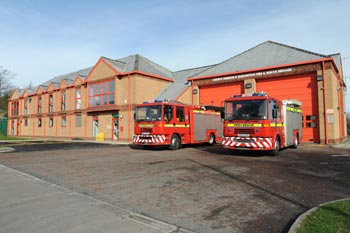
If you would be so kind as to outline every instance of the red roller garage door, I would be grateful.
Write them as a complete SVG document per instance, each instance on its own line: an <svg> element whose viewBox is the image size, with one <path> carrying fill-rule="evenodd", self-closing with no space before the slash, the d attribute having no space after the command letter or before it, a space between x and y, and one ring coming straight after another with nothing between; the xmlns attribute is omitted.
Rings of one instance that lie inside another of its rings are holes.
<svg viewBox="0 0 350 233"><path fill-rule="evenodd" d="M303 137L302 142L320 142L319 129L319 123L318 104L317 91L316 74L301 74L303 75L291 76L284 78L280 78L264 79L256 80L257 84L257 88L256 88L258 92L263 91L267 92L271 96L281 100L286 99L296 99L302 102L303 118Z"/></svg>
<svg viewBox="0 0 350 233"><path fill-rule="evenodd" d="M219 85L213 85L200 87L199 93L200 95L200 104L202 105L206 105L223 106L223 101L233 95L243 94L243 82L238 82L236 83L227 84Z"/></svg>

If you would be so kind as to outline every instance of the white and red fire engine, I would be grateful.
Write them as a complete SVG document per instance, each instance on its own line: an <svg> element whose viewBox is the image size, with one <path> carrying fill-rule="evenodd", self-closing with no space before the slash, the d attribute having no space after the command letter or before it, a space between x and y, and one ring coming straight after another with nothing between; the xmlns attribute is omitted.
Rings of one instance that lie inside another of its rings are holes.
<svg viewBox="0 0 350 233"><path fill-rule="evenodd" d="M233 150L265 150L270 151L272 155L277 155L281 148L291 146L295 148L297 147L302 136L302 119L301 102L296 100L284 100L280 101L270 97L267 93L262 92L260 93L254 93L232 96L225 100L224 137L222 141L222 147Z"/></svg>
<svg viewBox="0 0 350 233"><path fill-rule="evenodd" d="M133 142L134 144L146 146L156 146L167 145L170 149L175 150L181 147L182 144L186 144L207 143L212 144L221 139L223 134L223 122L219 111L211 110L183 104L183 103L176 101L161 101L145 102L136 106L135 115L134 135Z"/></svg>

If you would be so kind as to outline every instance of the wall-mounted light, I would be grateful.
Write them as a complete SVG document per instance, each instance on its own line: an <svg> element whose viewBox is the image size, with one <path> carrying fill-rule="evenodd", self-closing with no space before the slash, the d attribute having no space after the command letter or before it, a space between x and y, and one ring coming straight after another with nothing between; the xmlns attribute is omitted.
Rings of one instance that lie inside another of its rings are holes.
<svg viewBox="0 0 350 233"><path fill-rule="evenodd" d="M253 88L252 87L252 83L246 83L245 85L245 89Z"/></svg>
<svg viewBox="0 0 350 233"><path fill-rule="evenodd" d="M323 76L322 75L318 75L317 77L317 81L322 81L323 80Z"/></svg>
<svg viewBox="0 0 350 233"><path fill-rule="evenodd" d="M192 91L192 94L198 94L198 90L196 89Z"/></svg>

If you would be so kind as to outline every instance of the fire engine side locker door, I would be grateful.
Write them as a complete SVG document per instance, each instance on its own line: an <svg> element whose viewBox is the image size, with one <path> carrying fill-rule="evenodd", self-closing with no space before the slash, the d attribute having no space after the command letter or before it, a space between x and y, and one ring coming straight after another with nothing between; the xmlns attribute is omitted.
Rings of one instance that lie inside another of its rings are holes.
<svg viewBox="0 0 350 233"><path fill-rule="evenodd" d="M285 142L285 144L284 146L288 146L292 144L293 142L293 121L292 116L290 111L287 111L287 105L285 104L283 104L282 111L283 111L284 123Z"/></svg>
<svg viewBox="0 0 350 233"><path fill-rule="evenodd" d="M199 111L201 110L190 110L191 126L191 143L202 142L206 140L206 119L205 114L203 114Z"/></svg>
<svg viewBox="0 0 350 233"><path fill-rule="evenodd" d="M301 122L302 115L301 113L294 111L288 111L287 108L289 106L284 104L283 106L284 116L284 123L286 139L285 146L289 146L294 144L294 130L299 130L299 141L302 137L302 120Z"/></svg>

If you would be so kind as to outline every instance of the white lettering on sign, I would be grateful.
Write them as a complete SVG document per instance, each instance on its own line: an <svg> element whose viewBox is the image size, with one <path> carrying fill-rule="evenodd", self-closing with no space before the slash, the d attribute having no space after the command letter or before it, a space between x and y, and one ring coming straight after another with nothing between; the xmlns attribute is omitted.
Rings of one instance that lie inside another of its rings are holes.
<svg viewBox="0 0 350 233"><path fill-rule="evenodd" d="M286 68L284 69L272 70L259 72L243 74L230 76L217 78L212 79L212 81L216 82L219 81L224 81L228 80L241 79L245 78L252 77L264 76L274 74L279 74L283 73L292 72L292 68Z"/></svg>

